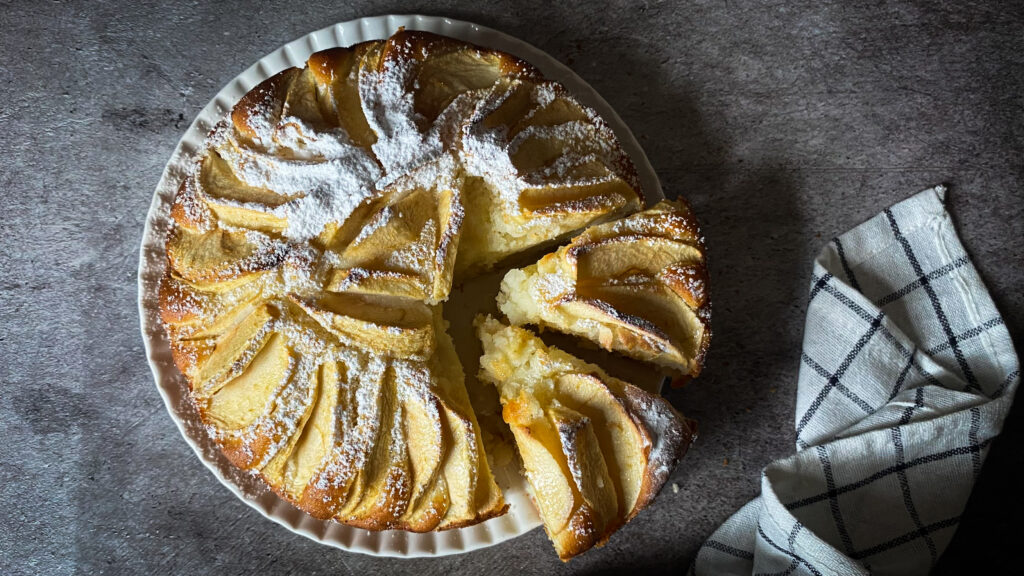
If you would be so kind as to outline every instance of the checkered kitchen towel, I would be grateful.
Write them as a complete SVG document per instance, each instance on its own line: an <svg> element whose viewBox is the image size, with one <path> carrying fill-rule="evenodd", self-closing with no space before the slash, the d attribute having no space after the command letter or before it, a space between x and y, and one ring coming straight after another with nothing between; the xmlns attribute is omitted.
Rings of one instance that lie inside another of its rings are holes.
<svg viewBox="0 0 1024 576"><path fill-rule="evenodd" d="M728 574L927 574L950 541L991 442L1000 431L1019 380L1019 364L1008 331L957 236L943 204L946 189L940 186L920 193L892 207L830 243L815 261L808 307L795 415L797 454L767 465L762 476L762 494L723 524L702 547L691 570L698 576Z"/></svg>

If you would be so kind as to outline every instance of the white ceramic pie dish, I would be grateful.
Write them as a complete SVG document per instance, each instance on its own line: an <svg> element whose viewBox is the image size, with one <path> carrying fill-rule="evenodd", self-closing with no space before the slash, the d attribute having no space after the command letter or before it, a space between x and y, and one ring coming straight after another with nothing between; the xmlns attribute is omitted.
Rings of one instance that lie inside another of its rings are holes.
<svg viewBox="0 0 1024 576"><path fill-rule="evenodd" d="M159 391L180 432L205 465L233 493L268 518L293 531L324 544L354 552L381 556L402 557L439 556L466 552L508 540L540 525L539 516L530 502L522 476L509 466L494 472L510 506L508 514L467 528L419 534L398 531L372 532L314 518L272 493L259 479L230 465L199 423L189 396L187 383L174 364L158 309L158 285L166 269L165 240L172 200L192 157L200 148L210 129L252 86L288 67L302 67L311 53L328 48L387 38L403 25L407 29L428 31L511 53L538 67L546 76L563 84L583 103L595 109L613 129L637 168L648 203L664 198L659 181L638 142L618 115L589 85L567 67L539 49L503 33L471 23L439 17L414 15L388 15L357 19L318 30L288 43L258 61L230 82L202 109L180 140L163 173L148 212L141 248L138 278L140 321L146 352Z"/></svg>

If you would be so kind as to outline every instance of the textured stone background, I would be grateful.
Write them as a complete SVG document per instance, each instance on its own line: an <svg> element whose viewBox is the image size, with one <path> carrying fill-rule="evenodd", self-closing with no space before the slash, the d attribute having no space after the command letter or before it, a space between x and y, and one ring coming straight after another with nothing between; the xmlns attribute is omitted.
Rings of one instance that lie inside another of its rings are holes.
<svg viewBox="0 0 1024 576"><path fill-rule="evenodd" d="M793 450L792 415L810 260L824 242L894 202L933 183L949 183L951 212L1019 347L1024 335L1024 159L1024 4L937 1L933 7L867 2L594 2L578 6L538 1L427 3L312 0L254 7L234 2L0 3L0 499L0 574L120 573L446 573L537 574L632 570L681 574L706 535L758 490L761 466ZM136 310L137 249L151 193L178 138L201 107L233 76L286 41L335 22L365 15L412 12L439 14L479 22L525 39L570 65L617 109L644 145L669 194L687 195L701 216L712 252L715 337L706 376L670 398L702 423L702 437L670 481L678 484L604 547L562 567L540 530L481 552L435 560L395 561L350 554L315 544L263 519L218 484L178 435L156 392L143 352ZM958 574L975 555L988 563L1007 563L1021 541L1022 415L1019 406L992 452L956 540L936 571Z"/></svg>

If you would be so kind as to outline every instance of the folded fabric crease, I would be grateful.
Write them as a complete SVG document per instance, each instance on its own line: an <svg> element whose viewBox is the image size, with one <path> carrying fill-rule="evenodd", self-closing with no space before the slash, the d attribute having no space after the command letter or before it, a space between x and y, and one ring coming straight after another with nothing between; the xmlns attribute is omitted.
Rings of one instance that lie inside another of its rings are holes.
<svg viewBox="0 0 1024 576"><path fill-rule="evenodd" d="M991 443L1001 430L1019 381L1019 363L1008 330L960 242L944 204L946 188L937 185L891 207L826 245L814 262L799 375L795 419L797 453L768 465L762 473L762 494L728 519L699 550L691 574L928 574L951 539Z"/></svg>

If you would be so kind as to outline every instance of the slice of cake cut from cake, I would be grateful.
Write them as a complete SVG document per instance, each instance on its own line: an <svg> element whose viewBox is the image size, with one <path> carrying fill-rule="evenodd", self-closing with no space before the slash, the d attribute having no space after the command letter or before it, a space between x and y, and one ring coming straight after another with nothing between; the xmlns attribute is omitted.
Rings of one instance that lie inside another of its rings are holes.
<svg viewBox="0 0 1024 576"><path fill-rule="evenodd" d="M663 201L653 207L617 221L592 226L557 251L547 255L529 267L509 271L503 280L498 298L499 307L514 325L533 324L589 339L605 350L615 351L640 360L652 362L677 375L693 377L699 374L710 339L710 304L704 244L696 221L686 203Z"/></svg>
<svg viewBox="0 0 1024 576"><path fill-rule="evenodd" d="M546 344L526 329L508 326L491 317L477 317L477 333L484 347L479 378L498 387L505 421L511 428L538 508L546 530L562 560L567 560L594 546L604 544L609 537L652 501L695 436L695 424L679 415L666 400L606 374L602 369Z"/></svg>

